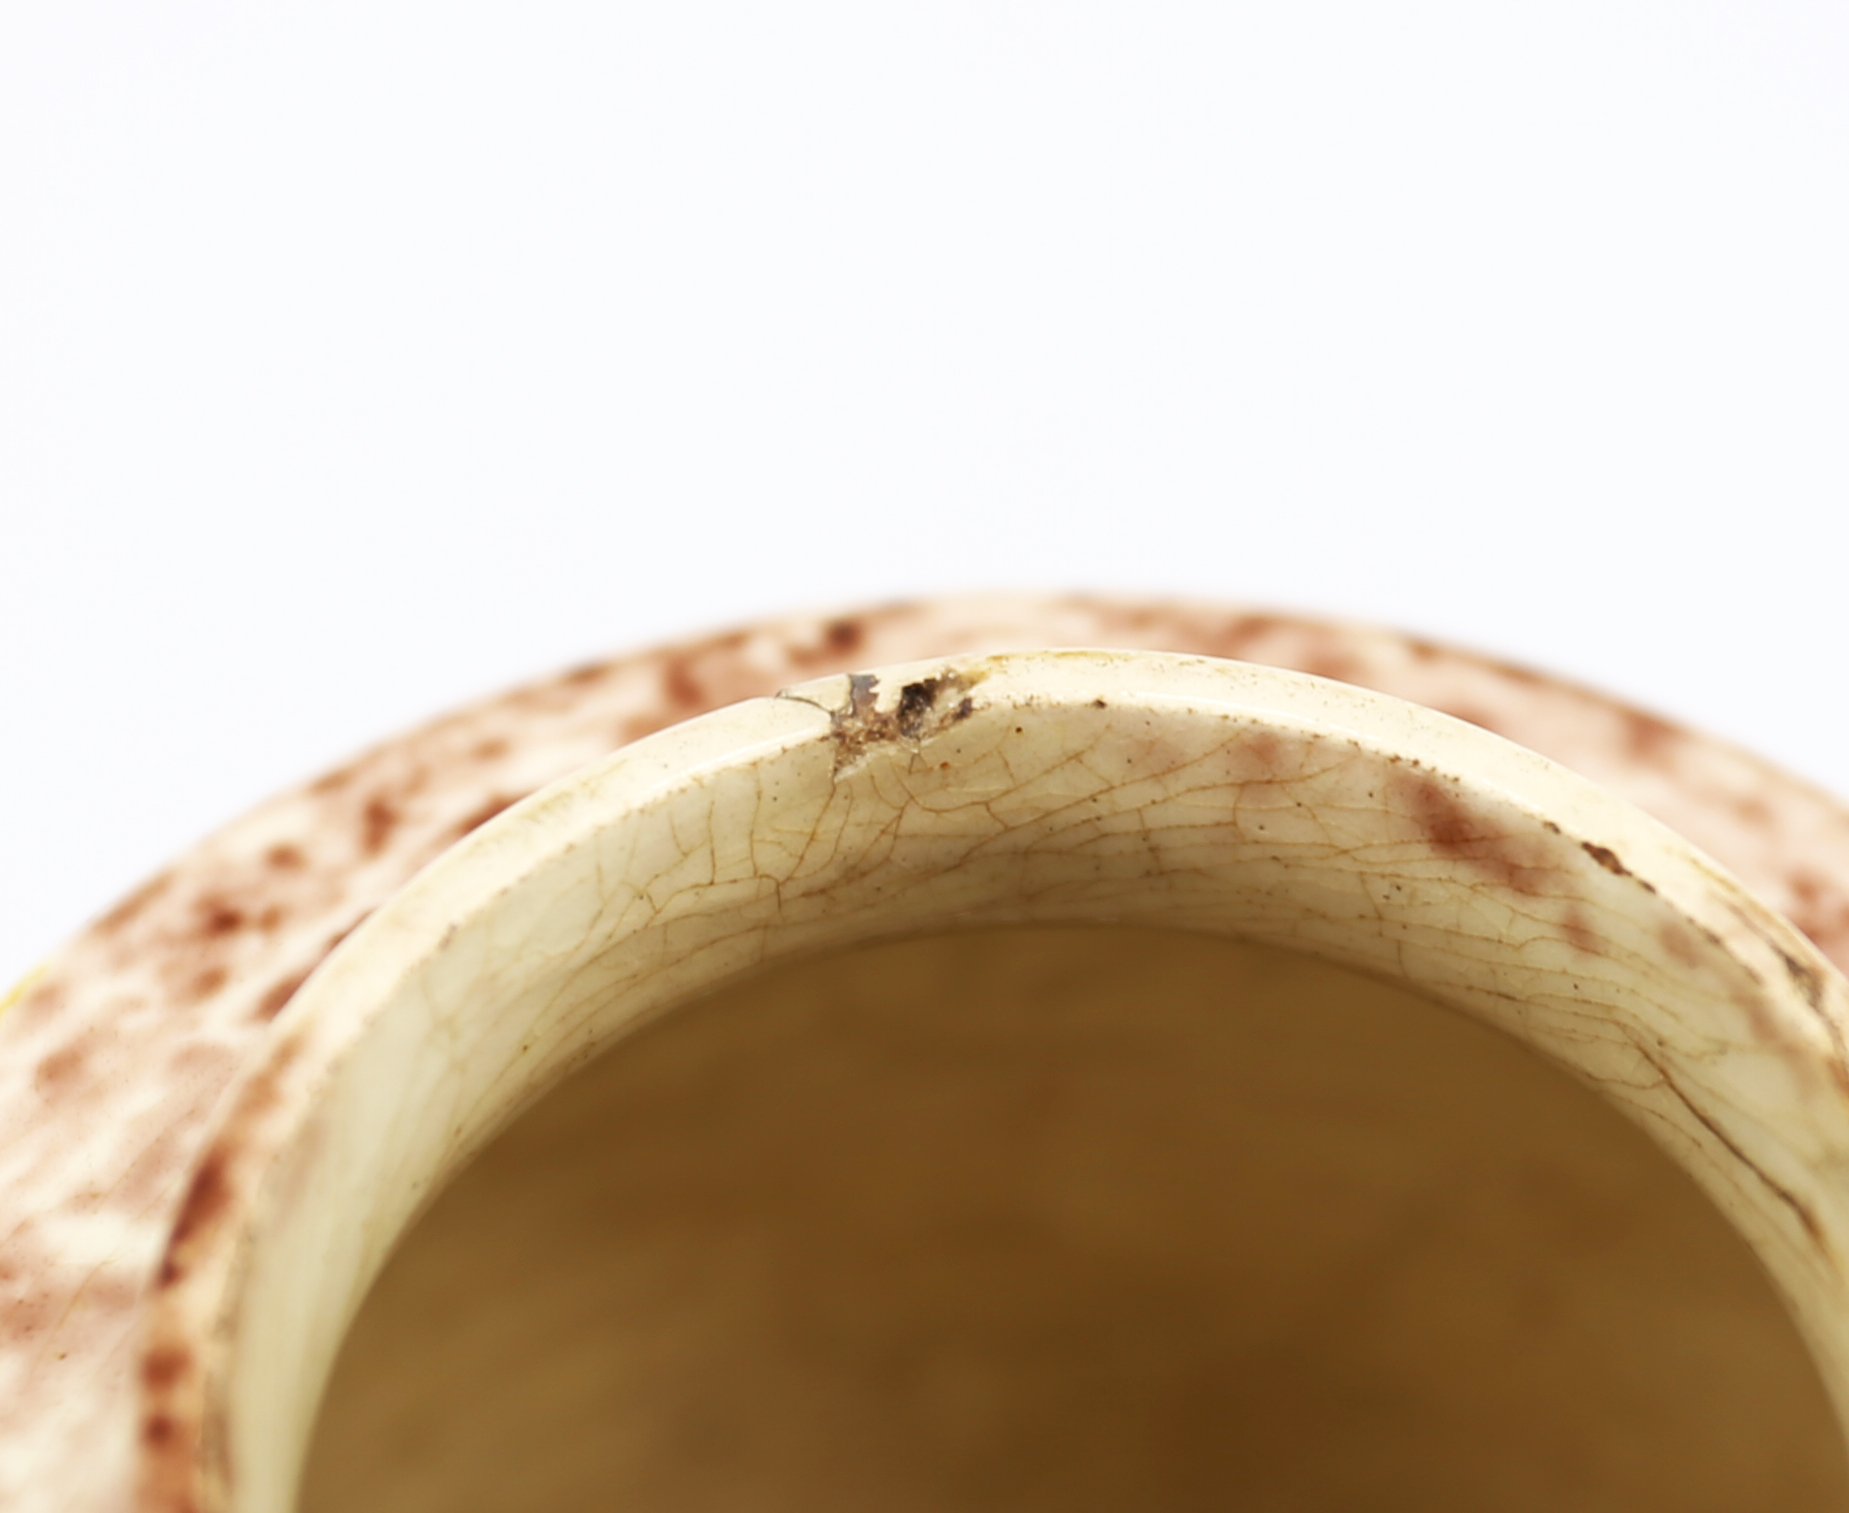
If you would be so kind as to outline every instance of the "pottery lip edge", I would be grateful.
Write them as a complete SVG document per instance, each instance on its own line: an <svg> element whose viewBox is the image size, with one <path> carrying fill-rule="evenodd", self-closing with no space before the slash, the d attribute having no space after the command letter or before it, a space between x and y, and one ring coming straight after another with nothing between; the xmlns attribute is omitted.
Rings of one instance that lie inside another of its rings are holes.
<svg viewBox="0 0 1849 1513"><path fill-rule="evenodd" d="M197 1160L199 1128L238 1068L274 1037L273 1017L330 947L416 868L509 801L644 734L737 698L763 696L820 669L1010 647L1103 645L1230 656L1381 689L1503 733L1607 784L1746 876L1752 892L1796 920L1840 962L1849 963L1849 810L1754 754L1639 712L1607 694L1383 627L1195 599L987 593L775 619L621 655L490 697L383 742L324 777L268 801L205 839L49 958L0 1029L14 1139L11 1175L0 1180L20 1225L0 1255L16 1286L5 1302L19 1326L0 1361L0 1496L37 1509L90 1507L119 1480L116 1429L129 1330L183 1188ZM258 907L274 897L292 912L279 933L252 906L244 933L213 939L204 974L187 960L196 926L216 930L226 902L255 887ZM149 1144L150 1096L166 1111Z"/></svg>
<svg viewBox="0 0 1849 1513"><path fill-rule="evenodd" d="M1660 821L1561 764L1467 721L1371 690L1305 672L1191 654L1112 649L1061 648L926 659L815 679L699 715L627 745L517 801L426 865L328 955L278 1017L273 1028L281 1041L293 1042L305 1017L321 1021L322 1033L339 1032L329 1009L351 1007L385 986L375 978L371 994L325 988L355 957L371 961L387 933L428 942L454 934L455 921L476 913L556 852L581 844L620 811L644 807L664 794L698 784L710 770L739 766L820 737L864 748L887 742L914 753L979 707L1004 703L1023 715L1096 707L1211 708L1220 714L1346 738L1398 762L1402 743L1431 741L1426 753L1404 761L1495 794L1579 846L1592 866L1625 880L1681 912L1708 939L1750 957L1749 972L1785 987L1806 1010L1808 1027L1827 1026L1830 1048L1840 1054L1849 1017L1849 977L1725 866ZM899 719L914 689L946 690L955 702L931 721L906 730Z"/></svg>
<svg viewBox="0 0 1849 1513"><path fill-rule="evenodd" d="M303 1032L314 1026L326 1049L338 1052L340 1009L368 999L353 976L383 970L377 955L422 940L424 949L453 935L458 904L480 905L511 887L508 864L519 874L609 822L610 813L698 781L709 769L758 760L776 749L840 738L856 719L879 726L896 748L921 747L942 731L897 726L909 690L928 684L954 693L958 709L980 687L983 707L1017 710L1199 706L1345 736L1384 752L1416 733L1430 738L1420 760L1485 781L1549 827L1579 841L1591 870L1630 878L1668 903L1708 901L1698 925L1767 913L1722 868L1701 858L1700 880L1720 893L1709 895L1678 870L1679 859L1700 856L1688 842L1574 774L1493 734L1399 700L1306 675L1188 656L1143 653L1065 651L931 660L820 680L693 719L632 745L548 787L497 817L433 863L329 958L277 1021L273 1053L248 1072L229 1102L231 1127L277 1063L329 1068L323 1057L298 1061ZM175 1307L223 1345L224 1309L186 1307L182 1285L158 1300L149 1317L176 1325ZM1841 1010L1842 977L1793 932L1769 949L1793 952ZM212 1171L214 1154L260 1163L266 1142L255 1127L239 1131L242 1152L225 1151L223 1125L200 1169ZM261 1182L239 1204L218 1204L218 1235L258 1219ZM262 1090L282 1129L315 1084ZM176 1249L192 1249L212 1236L204 1231L176 1234ZM205 1285L216 1268L184 1265L179 1276ZM1750 930L1729 944L1737 950L1765 943L1763 932ZM150 1338L172 1342L176 1331L151 1321Z"/></svg>

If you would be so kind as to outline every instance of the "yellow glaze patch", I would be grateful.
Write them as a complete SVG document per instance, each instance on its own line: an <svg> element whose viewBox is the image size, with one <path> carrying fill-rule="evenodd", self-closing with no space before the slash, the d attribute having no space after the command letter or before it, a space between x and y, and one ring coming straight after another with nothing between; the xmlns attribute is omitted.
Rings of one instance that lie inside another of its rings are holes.
<svg viewBox="0 0 1849 1513"><path fill-rule="evenodd" d="M33 968L9 990L0 996L0 1018L4 1017L11 1008L25 997L45 974L46 968L42 965Z"/></svg>

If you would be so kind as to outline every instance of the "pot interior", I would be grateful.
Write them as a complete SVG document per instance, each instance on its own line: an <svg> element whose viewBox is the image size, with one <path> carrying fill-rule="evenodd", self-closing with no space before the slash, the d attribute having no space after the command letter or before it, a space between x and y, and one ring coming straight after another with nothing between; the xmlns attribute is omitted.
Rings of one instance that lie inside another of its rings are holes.
<svg viewBox="0 0 1849 1513"><path fill-rule="evenodd" d="M1849 1506L1844 1450L1813 1364L1757 1260L1692 1181L1623 1115L1511 1038L1380 981L1272 947L1146 928L1035 926L911 938L777 967L642 1026L508 1127L414 1225L364 1303L330 1381L304 1480L307 1513L631 1510L666 1513L1300 1510L1838 1510Z"/></svg>

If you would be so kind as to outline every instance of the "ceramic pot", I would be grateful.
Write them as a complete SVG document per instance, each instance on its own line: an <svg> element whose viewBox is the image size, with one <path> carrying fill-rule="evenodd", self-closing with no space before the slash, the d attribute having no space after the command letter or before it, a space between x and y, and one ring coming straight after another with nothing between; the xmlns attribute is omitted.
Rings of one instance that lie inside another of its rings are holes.
<svg viewBox="0 0 1849 1513"><path fill-rule="evenodd" d="M401 739L232 825L102 919L23 988L0 1024L0 1228L9 1328L0 1360L0 1500L24 1509L815 1508L1842 1508L1848 1489L1841 1426L1849 1398L1848 1065L1849 815L1755 760L1553 681L1384 633L1219 611L1072 601L965 601L769 627L580 670Z"/></svg>

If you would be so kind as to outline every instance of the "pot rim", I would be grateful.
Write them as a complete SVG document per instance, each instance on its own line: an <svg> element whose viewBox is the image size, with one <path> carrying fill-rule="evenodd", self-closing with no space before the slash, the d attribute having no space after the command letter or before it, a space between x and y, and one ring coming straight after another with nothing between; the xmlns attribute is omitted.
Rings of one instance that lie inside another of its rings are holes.
<svg viewBox="0 0 1849 1513"><path fill-rule="evenodd" d="M1158 922L1287 945L1386 977L1499 1026L1574 1071L1640 1122L1711 1195L1782 1286L1839 1408L1849 1400L1849 1205L1836 1178L1849 1162L1849 983L1808 941L1690 843L1600 787L1502 738L1407 702L1294 672L1158 653L1051 651L933 661L824 680L708 714L641 741L513 806L438 859L341 945L295 997L225 1103L167 1247L140 1351L143 1513L286 1510L325 1371L372 1274L421 1203L511 1115L639 1022L771 959L978 922Z"/></svg>
<svg viewBox="0 0 1849 1513"><path fill-rule="evenodd" d="M1727 864L1767 906L1786 915L1840 965L1849 965L1849 808L1749 753L1565 681L1398 632L1220 603L1001 593L796 616L616 657L515 689L387 741L342 767L265 803L191 849L60 949L0 1004L0 1302L10 1327L0 1339L0 1502L26 1513L74 1513L124 1507L135 1475L133 1340L183 1197L195 1178L208 1123L233 1079L272 1039L275 1017L328 951L427 862L513 800L646 734L732 701L854 666L1040 646L1108 646L1205 654L1297 669L1393 694L1468 720L1560 761L1637 805Z"/></svg>

